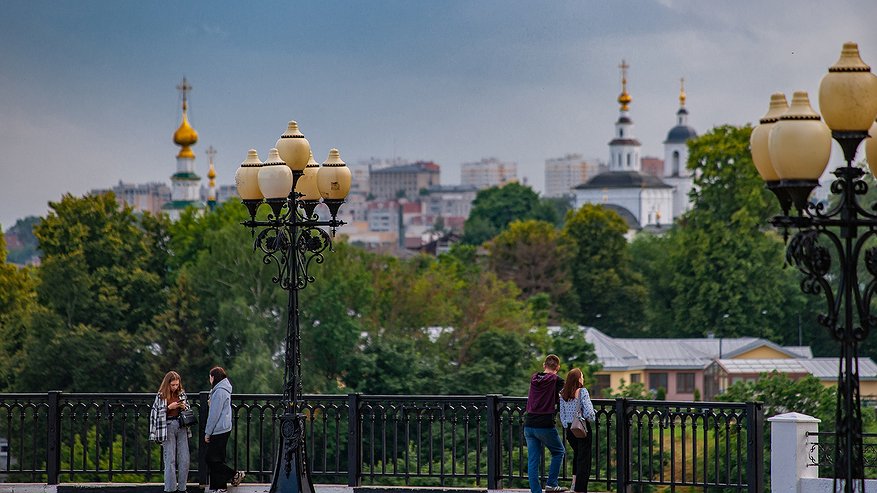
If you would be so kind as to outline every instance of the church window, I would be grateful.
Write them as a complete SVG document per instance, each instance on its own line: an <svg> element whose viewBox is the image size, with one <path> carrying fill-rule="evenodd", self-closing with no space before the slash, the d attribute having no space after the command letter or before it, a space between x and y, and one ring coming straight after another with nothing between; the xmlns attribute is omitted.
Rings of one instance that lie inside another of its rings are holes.
<svg viewBox="0 0 877 493"><path fill-rule="evenodd" d="M631 154L627 154L627 167L631 167L632 166L631 161Z"/></svg>
<svg viewBox="0 0 877 493"><path fill-rule="evenodd" d="M672 158L672 176L679 176L680 172L680 156L679 151L674 151Z"/></svg>
<svg viewBox="0 0 877 493"><path fill-rule="evenodd" d="M624 132L623 128L619 128L619 138L623 138L624 136Z"/></svg>

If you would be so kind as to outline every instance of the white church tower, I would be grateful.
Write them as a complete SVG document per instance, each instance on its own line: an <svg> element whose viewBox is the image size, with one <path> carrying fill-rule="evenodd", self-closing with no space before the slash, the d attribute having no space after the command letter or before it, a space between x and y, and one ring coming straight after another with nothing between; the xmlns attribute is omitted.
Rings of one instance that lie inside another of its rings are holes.
<svg viewBox="0 0 877 493"><path fill-rule="evenodd" d="M195 172L195 155L191 148L198 140L198 134L188 122L187 113L188 108L187 97L188 93L192 88L184 77L181 84L177 88L182 94L182 120L180 125L173 135L173 141L181 148L176 157L176 171L171 177L172 186L171 201L163 205L163 210L168 213L171 220L179 219L181 212L190 205L203 210L206 204L200 199L200 186L201 178Z"/></svg>
<svg viewBox="0 0 877 493"><path fill-rule="evenodd" d="M640 152L641 144L633 135L634 124L629 115L629 105L633 101L627 90L627 70L629 66L623 59L620 66L622 73L622 91L618 98L620 106L620 114L615 126L615 137L609 144L610 150L610 156L609 171L641 171L641 159Z"/></svg>
<svg viewBox="0 0 877 493"><path fill-rule="evenodd" d="M610 159L608 170L573 188L576 209L587 203L601 205L618 213L627 224L629 231L637 231L647 228L656 230L673 222L673 188L658 177L642 173L640 142L633 135L633 122L629 114L629 106L632 100L627 90L627 71L629 67L623 59L620 67L622 71L622 91L617 100L620 105L619 117L615 124L615 134L609 143Z"/></svg>
<svg viewBox="0 0 877 493"><path fill-rule="evenodd" d="M674 188L673 209L673 217L676 218L691 208L689 194L693 187L693 177L691 172L687 167L687 163L689 154L687 144L688 140L698 137L696 131L688 125L688 112L685 107L686 99L684 84L684 79L681 79L679 98L680 106L677 112L677 124L670 130L664 143L665 151L663 181Z"/></svg>

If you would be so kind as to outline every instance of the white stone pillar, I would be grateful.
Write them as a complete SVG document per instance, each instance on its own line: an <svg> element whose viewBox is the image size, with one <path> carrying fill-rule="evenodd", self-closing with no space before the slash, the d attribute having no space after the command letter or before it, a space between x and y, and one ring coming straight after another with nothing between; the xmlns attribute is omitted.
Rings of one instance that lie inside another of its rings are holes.
<svg viewBox="0 0 877 493"><path fill-rule="evenodd" d="M818 432L820 419L799 413L792 412L767 418L771 425L771 493L800 493L799 483L801 478L818 478L818 467L808 466L810 450L807 437L807 432ZM818 458L814 450L814 459Z"/></svg>

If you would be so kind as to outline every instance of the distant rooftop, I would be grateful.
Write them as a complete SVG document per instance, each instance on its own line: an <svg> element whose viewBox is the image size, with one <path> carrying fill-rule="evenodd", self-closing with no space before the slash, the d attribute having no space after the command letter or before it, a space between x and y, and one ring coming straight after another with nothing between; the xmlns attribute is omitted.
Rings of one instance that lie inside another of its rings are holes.
<svg viewBox="0 0 877 493"><path fill-rule="evenodd" d="M714 360L720 357L720 349L722 358L731 358L757 348L765 346L785 354L792 358L806 358L812 356L808 348L794 347L783 347L766 340L752 337L724 338L613 338L594 328L585 328L585 339L595 346L596 356L606 370L641 369L704 369Z"/></svg>
<svg viewBox="0 0 877 493"><path fill-rule="evenodd" d="M672 186L665 183L659 178L655 176L634 171L608 171L595 176L585 183L575 187L575 189L592 189L615 188L672 188Z"/></svg>
<svg viewBox="0 0 877 493"><path fill-rule="evenodd" d="M397 166L393 166L376 170L372 170L371 174L409 173L425 171L430 172L440 172L440 166L433 162L420 161L414 163Z"/></svg>

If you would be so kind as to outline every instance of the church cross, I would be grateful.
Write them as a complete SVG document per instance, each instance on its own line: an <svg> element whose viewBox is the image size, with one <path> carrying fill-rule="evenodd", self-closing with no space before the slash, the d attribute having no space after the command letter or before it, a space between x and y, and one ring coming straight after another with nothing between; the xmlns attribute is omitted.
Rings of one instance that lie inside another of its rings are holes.
<svg viewBox="0 0 877 493"><path fill-rule="evenodd" d="M187 94L192 90L192 86L188 83L186 78L184 76L181 83L176 88L182 93L183 105L183 110L187 109Z"/></svg>

